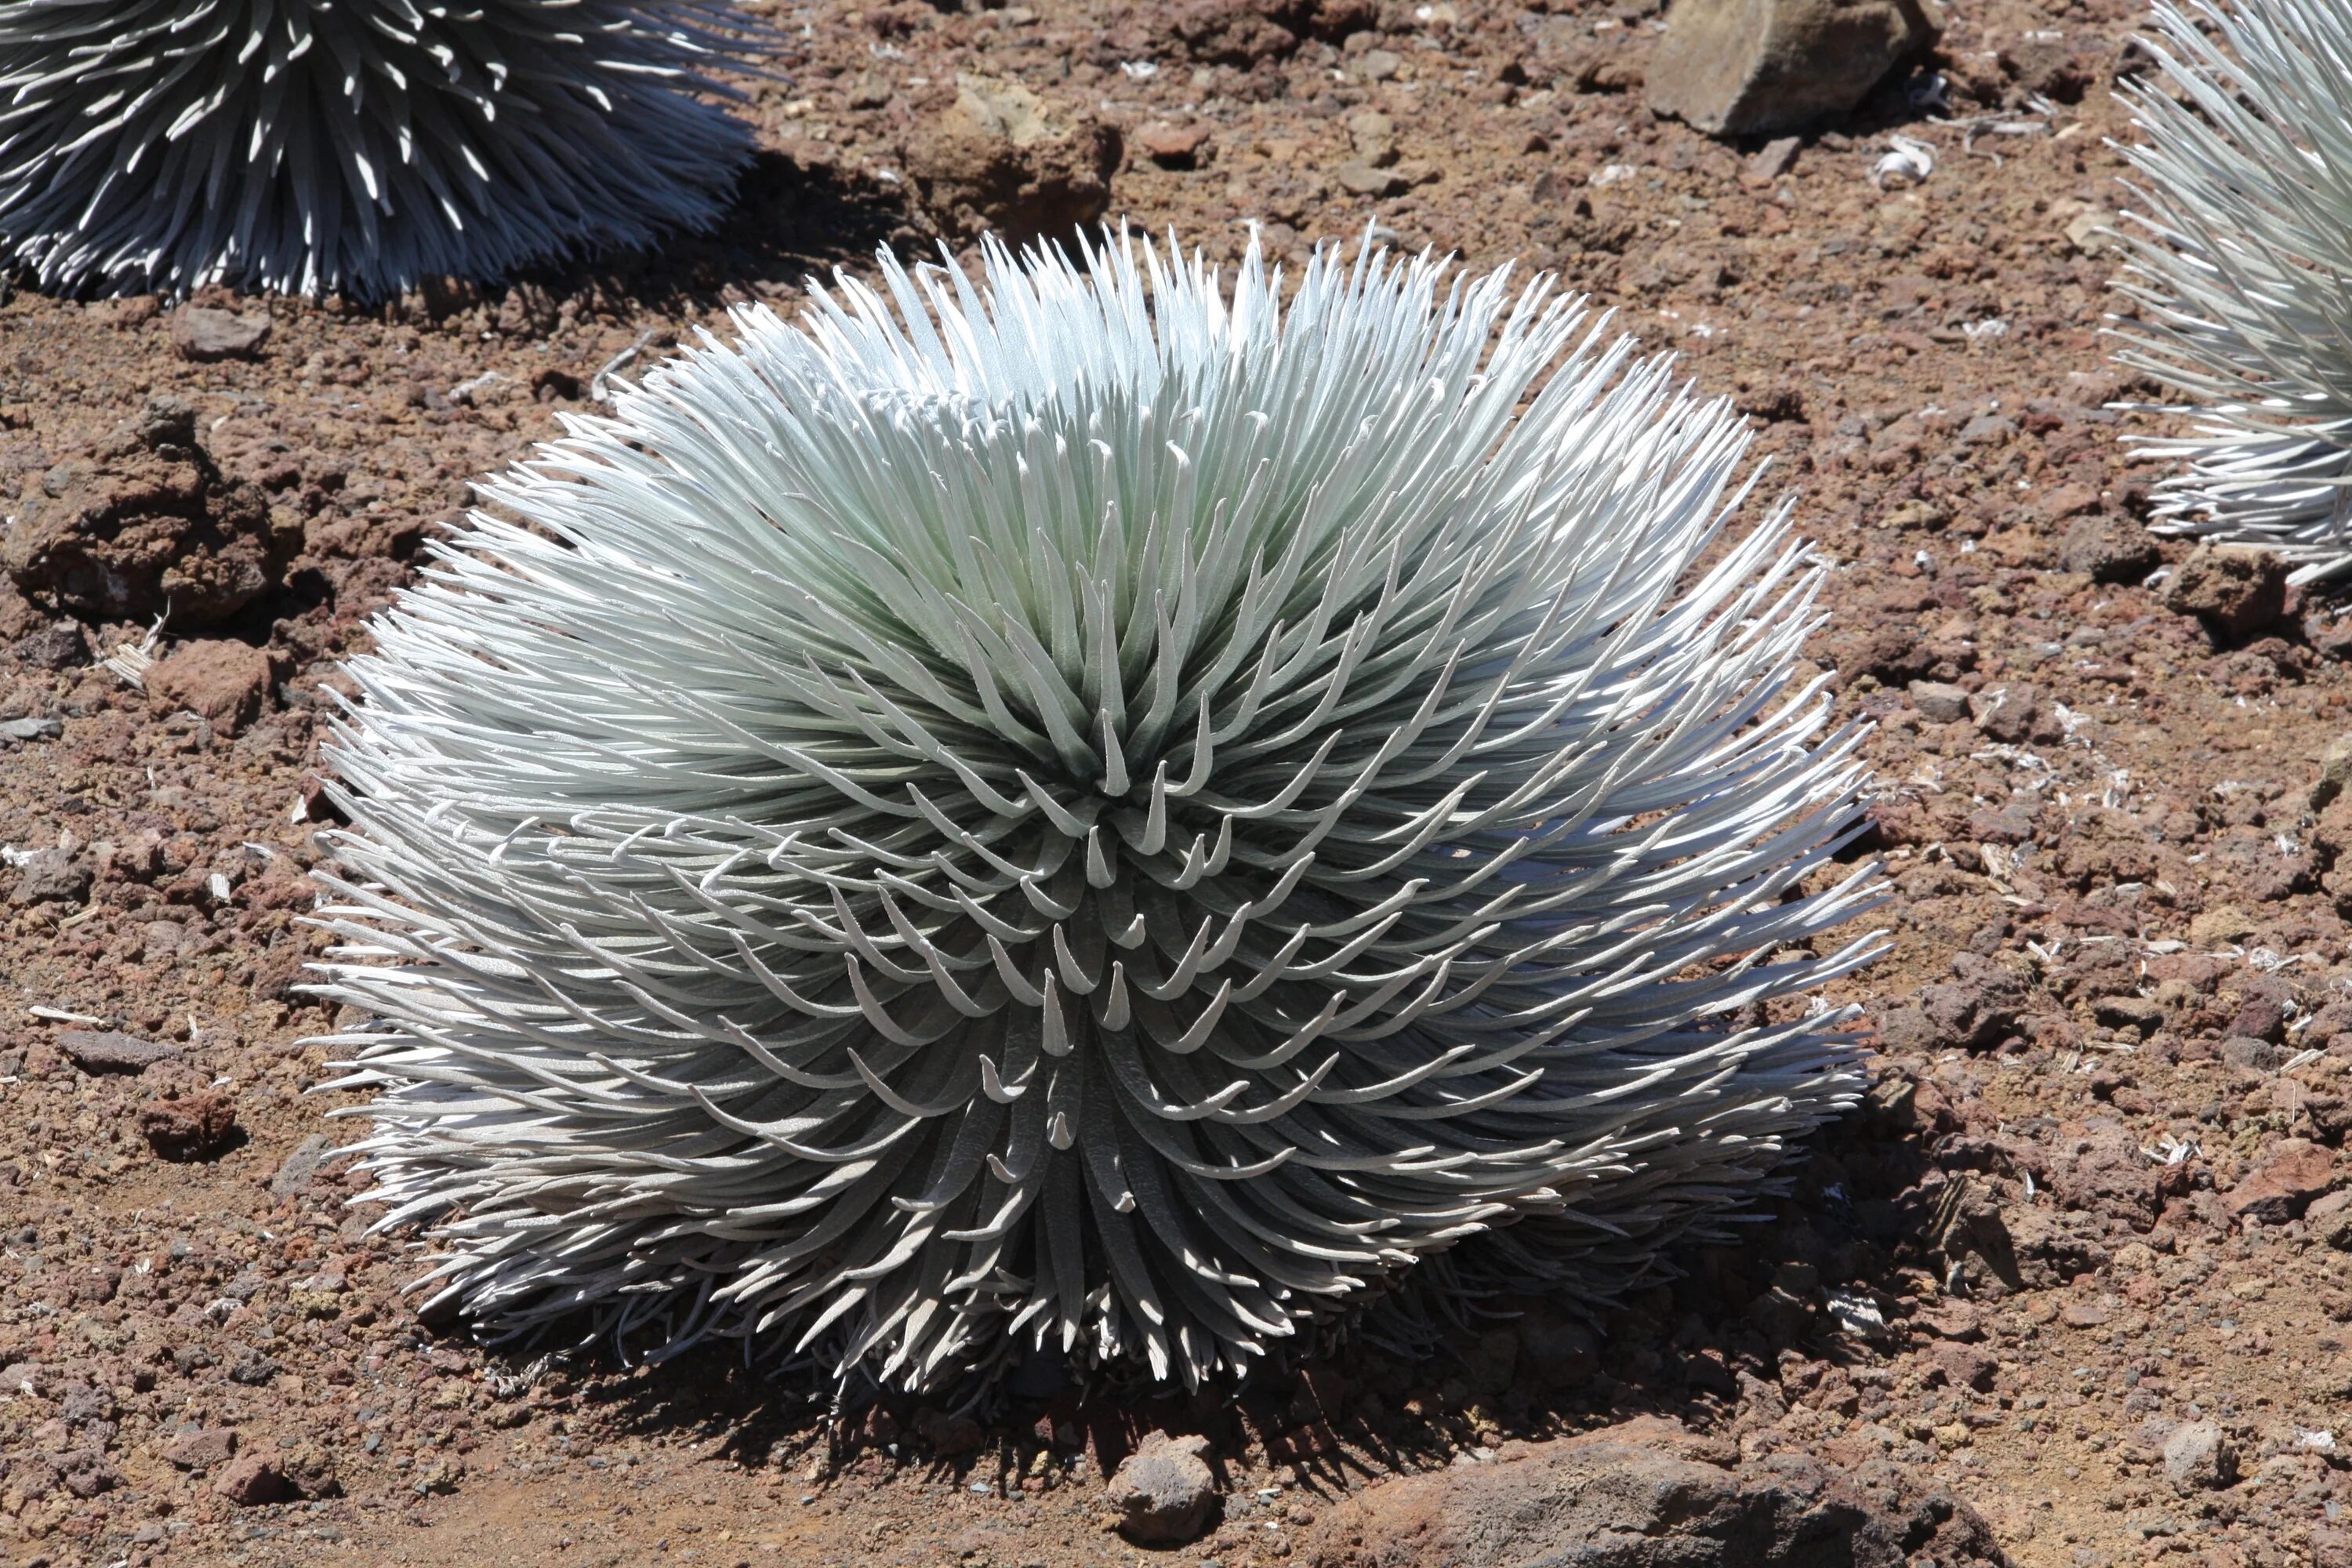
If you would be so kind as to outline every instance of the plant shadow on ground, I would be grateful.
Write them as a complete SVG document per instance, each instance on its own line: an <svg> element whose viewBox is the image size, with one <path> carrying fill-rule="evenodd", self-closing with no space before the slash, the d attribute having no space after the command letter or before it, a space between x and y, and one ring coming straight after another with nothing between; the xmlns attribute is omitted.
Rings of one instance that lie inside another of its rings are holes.
<svg viewBox="0 0 2352 1568"><path fill-rule="evenodd" d="M810 276L828 277L835 266L859 267L885 244L904 251L919 241L897 189L817 161L803 163L771 149L758 153L743 175L733 204L719 225L708 233L673 235L654 247L546 267L522 274L515 281L538 285L558 298L588 296L604 307L629 315L707 312L781 291L796 292Z"/></svg>
<svg viewBox="0 0 2352 1568"><path fill-rule="evenodd" d="M1880 1346L1956 1284L1945 1238L1967 1233L1975 1208L1965 1172L1945 1173L1937 1155L1951 1131L1941 1114L1919 1110L1911 1079L1888 1071L1855 1114L1815 1135L1791 1167L1785 1191L1714 1239L1673 1250L1666 1280L1638 1291L1587 1327L1550 1302L1502 1297L1475 1304L1473 1317L1424 1358L1396 1357L1357 1344L1253 1380L1240 1391L1093 1393L1013 1377L1011 1394L973 1412L894 1394L835 1412L826 1390L745 1359L740 1343L700 1346L656 1367L583 1362L552 1383L552 1396L613 1437L658 1438L805 1481L873 1485L900 1472L999 1489L1099 1484L1150 1431L1204 1434L1229 1507L1255 1507L1246 1478L1270 1473L1285 1487L1328 1497L1390 1475L1432 1469L1505 1442L1557 1437L1644 1415L1731 1435L1778 1419L1799 1396L1852 1414L1885 1401ZM2000 1291L1998 1249L1963 1242L1983 1287Z"/></svg>

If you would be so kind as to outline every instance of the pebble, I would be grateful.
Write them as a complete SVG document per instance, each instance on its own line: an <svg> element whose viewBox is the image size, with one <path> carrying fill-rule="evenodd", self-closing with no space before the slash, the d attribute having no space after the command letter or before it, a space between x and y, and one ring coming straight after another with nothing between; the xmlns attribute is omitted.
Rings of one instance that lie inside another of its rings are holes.
<svg viewBox="0 0 2352 1568"><path fill-rule="evenodd" d="M183 358L197 363L209 363L234 358L256 358L272 333L270 317L258 311L242 314L222 310L190 305L182 309L173 319L171 334L173 346Z"/></svg>
<svg viewBox="0 0 2352 1568"><path fill-rule="evenodd" d="M150 1040L118 1031L68 1030L58 1036L58 1046L69 1060L87 1072L140 1073L157 1063L176 1060L184 1054L179 1046Z"/></svg>
<svg viewBox="0 0 2352 1568"><path fill-rule="evenodd" d="M2237 1478L2237 1457L2234 1446L2216 1423L2210 1420L2199 1420L2182 1424L2167 1440L2162 1450L2166 1478L2180 1491L2225 1488Z"/></svg>
<svg viewBox="0 0 2352 1568"><path fill-rule="evenodd" d="M2199 546L2165 584L2160 600L2167 610L2194 616L2228 640L2244 640L2277 623L2285 609L2287 568L2273 552L2247 546L2206 544Z"/></svg>
<svg viewBox="0 0 2352 1568"><path fill-rule="evenodd" d="M1795 130L1854 108L1894 67L1934 42L1941 30L1933 7L1891 0L1678 0L1667 11L1665 34L1652 57L1645 79L1651 110L1720 137L1766 135Z"/></svg>
<svg viewBox="0 0 2352 1568"><path fill-rule="evenodd" d="M1209 1448L1207 1438L1197 1436L1171 1437L1163 1431L1153 1431L1143 1438L1136 1452L1122 1462L1105 1491L1106 1502L1116 1511L1118 1528L1129 1540L1140 1544L1181 1544L1201 1534L1215 1493L1215 1481L1204 1458Z"/></svg>

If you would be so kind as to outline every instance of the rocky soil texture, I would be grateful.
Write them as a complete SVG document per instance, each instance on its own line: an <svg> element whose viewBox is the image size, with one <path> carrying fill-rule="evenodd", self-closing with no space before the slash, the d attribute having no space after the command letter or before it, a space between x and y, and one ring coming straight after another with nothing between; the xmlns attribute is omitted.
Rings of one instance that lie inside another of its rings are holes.
<svg viewBox="0 0 2352 1568"><path fill-rule="evenodd" d="M2352 1122L2352 620L2287 591L2263 562L2154 542L2142 527L2150 475L2120 442L2162 423L2108 405L2147 394L2105 363L2119 74L2145 68L2124 0L1983 0L1955 9L1927 67L1795 140L1717 142L1644 107L1661 21L1651 1L1212 0L958 11L903 3L772 7L796 40L787 76L751 89L766 151L720 233L487 290L442 286L372 311L256 299L73 303L19 291L0 306L0 1549L14 1564L220 1563L1183 1564L1799 1562L2250 1564L2352 1563L2352 1194L2340 1145ZM1554 269L1745 412L1835 578L1815 655L1848 709L1871 714L1894 953L1845 989L1871 1005L1882 1077L1864 1112L1820 1141L1782 1200L1597 1326L1499 1301L1442 1362L1354 1353L1228 1398L1090 1407L1041 1388L987 1420L890 1405L829 1430L822 1407L716 1352L656 1370L530 1364L436 1336L399 1293L415 1259L352 1208L312 1036L333 1022L301 995L318 750L348 654L476 476L518 458L598 393L742 301L792 309L806 273L1003 223L1060 224L1108 211L1233 256L1254 224L1277 254L1361 234Z"/></svg>

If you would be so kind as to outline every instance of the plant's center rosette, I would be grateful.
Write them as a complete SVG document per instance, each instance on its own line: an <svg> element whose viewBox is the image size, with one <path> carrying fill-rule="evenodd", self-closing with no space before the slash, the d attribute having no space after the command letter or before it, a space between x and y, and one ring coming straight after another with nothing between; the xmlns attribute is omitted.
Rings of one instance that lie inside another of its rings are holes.
<svg viewBox="0 0 2352 1568"><path fill-rule="evenodd" d="M1601 338L1577 303L1377 254L1318 257L1289 301L1253 251L1227 291L1206 264L1113 235L1081 261L989 250L984 279L881 264L886 295L845 279L794 327L757 308L488 489L511 520L482 514L380 625L333 757L347 790L331 994L385 1022L358 1036L355 1082L383 1086L365 1155L394 1223L433 1219L439 1297L493 1331L609 1332L639 1350L748 1331L843 1376L928 1389L1038 1354L1192 1380L1239 1370L1486 1232L1505 1274L1603 1296L1678 1229L1759 1191L1783 1142L1852 1102L1860 1081L1838 1014L1791 1000L1872 951L1810 946L1873 895L1831 859L1859 826L1853 731L1824 739L1825 700L1790 681L1816 583L1774 520L1696 574L1745 442L1737 416Z"/></svg>
<svg viewBox="0 0 2352 1568"><path fill-rule="evenodd" d="M389 0L0 0L0 257L32 269L45 287L180 293L207 284L375 299L444 275L487 279L562 254L644 244L667 230L715 222L752 149L748 130L692 94L728 92L708 74L765 28L722 0L470 0L461 6Z"/></svg>

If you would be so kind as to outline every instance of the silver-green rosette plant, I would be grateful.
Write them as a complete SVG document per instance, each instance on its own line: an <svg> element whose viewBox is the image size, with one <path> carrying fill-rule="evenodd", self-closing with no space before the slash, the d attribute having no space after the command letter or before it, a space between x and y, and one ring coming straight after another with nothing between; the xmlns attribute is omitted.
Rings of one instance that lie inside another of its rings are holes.
<svg viewBox="0 0 2352 1568"><path fill-rule="evenodd" d="M843 278L793 326L755 307L517 469L378 627L331 749L352 826L339 835L326 991L380 1022L341 1037L376 1130L358 1147L391 1226L430 1222L429 1299L498 1335L595 1334L654 1352L715 1333L752 1335L837 1377L917 1390L990 1379L1024 1356L1192 1382L1234 1373L1388 1293L1423 1261L1527 1217L1549 1239L1511 1256L1513 1275L1602 1296L1674 1232L1761 1191L1786 1142L1853 1103L1862 1080L1840 1012L1801 994L1866 961L1875 942L1812 945L1874 898L1871 871L1832 863L1859 828L1857 736L1795 672L1819 581L1777 515L1702 565L1731 508L1742 425L1538 285L1452 280L1442 262L1318 253L1289 300L1254 248L1234 276L1120 234L1079 257L987 248L983 277L881 261L881 291Z"/></svg>
<svg viewBox="0 0 2352 1568"><path fill-rule="evenodd" d="M2343 108L2352 90L2352 9L2315 0L2241 0L2233 8L2154 6L2156 73L2120 85L2144 143L2125 150L2139 177L2124 238L2130 262L2119 286L2138 303L2137 320L2122 327L2122 359L2185 395L2190 432L2142 444L2142 450L2183 466L2158 489L2160 530L2274 548L2307 582L2352 571L2352 124Z"/></svg>
<svg viewBox="0 0 2352 1568"><path fill-rule="evenodd" d="M58 289L180 293L210 283L310 295L381 298L439 275L488 279L553 257L645 243L667 230L708 227L723 210L752 148L748 130L693 93L724 91L709 74L747 32L747 20L721 0L0 0L0 256Z"/></svg>

